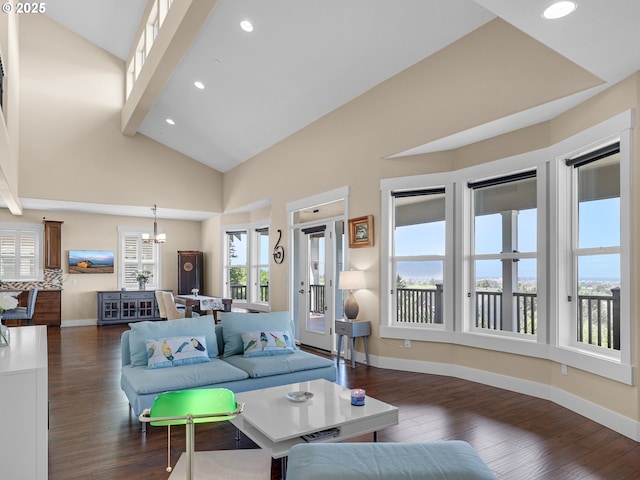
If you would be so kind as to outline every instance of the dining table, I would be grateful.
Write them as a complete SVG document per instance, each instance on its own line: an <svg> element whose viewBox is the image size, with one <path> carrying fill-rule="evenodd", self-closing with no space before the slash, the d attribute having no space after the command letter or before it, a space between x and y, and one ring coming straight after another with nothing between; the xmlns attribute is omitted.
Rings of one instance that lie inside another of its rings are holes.
<svg viewBox="0 0 640 480"><path fill-rule="evenodd" d="M218 321L218 317L217 312L221 311L226 312L231 312L232 299L228 298L216 297L201 295L195 295L176 295L174 298L176 303L185 305L185 318L189 318L192 317L194 306L201 312L212 311L216 324Z"/></svg>

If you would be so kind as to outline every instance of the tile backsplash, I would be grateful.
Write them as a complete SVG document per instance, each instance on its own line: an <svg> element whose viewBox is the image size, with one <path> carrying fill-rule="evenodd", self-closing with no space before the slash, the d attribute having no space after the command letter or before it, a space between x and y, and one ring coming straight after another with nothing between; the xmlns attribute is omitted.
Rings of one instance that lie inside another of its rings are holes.
<svg viewBox="0 0 640 480"><path fill-rule="evenodd" d="M44 269L44 277L43 281L37 282L38 281L28 282L2 282L0 285L0 290L28 290L34 287L41 289L62 289L63 273L62 269Z"/></svg>

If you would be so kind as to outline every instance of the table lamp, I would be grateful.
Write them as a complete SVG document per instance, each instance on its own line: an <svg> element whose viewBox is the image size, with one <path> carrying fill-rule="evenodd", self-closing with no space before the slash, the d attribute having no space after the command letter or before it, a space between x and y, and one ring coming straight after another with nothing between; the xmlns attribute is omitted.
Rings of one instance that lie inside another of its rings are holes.
<svg viewBox="0 0 640 480"><path fill-rule="evenodd" d="M184 424L186 428L186 454L187 458L186 479L193 480L195 468L195 453L194 424L230 420L242 412L244 404L236 402L234 393L227 389L221 388L214 388L210 389L196 389L167 392L159 395L155 400L151 408L144 411L139 417L140 422L148 422L153 426L167 426ZM171 472L170 457L167 471ZM170 442L168 448L168 455L170 455ZM170 441L170 429L167 435Z"/></svg>
<svg viewBox="0 0 640 480"><path fill-rule="evenodd" d="M359 307L358 303L353 295L353 290L366 288L365 275L365 271L348 270L350 271L342 271L339 273L338 288L344 290L349 290L349 295L344 305L344 315L349 321L353 321L357 316L359 312Z"/></svg>

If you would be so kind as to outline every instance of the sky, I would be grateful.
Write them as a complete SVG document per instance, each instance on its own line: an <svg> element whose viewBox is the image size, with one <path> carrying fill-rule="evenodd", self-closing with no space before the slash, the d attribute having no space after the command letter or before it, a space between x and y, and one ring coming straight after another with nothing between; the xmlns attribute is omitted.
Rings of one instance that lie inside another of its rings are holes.
<svg viewBox="0 0 640 480"><path fill-rule="evenodd" d="M620 245L619 198L580 202L579 248L585 248ZM413 225L396 228L395 233L395 252L396 256L417 255L445 255L445 222ZM498 213L477 217L475 226L476 252L485 254L498 253L502 250L501 217ZM596 255L581 258L578 266L580 280L620 280L619 255ZM517 250L521 252L536 252L536 209L519 211L518 220L518 243ZM416 278L421 270L423 276L428 278L437 275L443 269L434 262L422 262L419 266L413 262L399 262L398 273L405 278ZM476 279L501 277L501 262L497 260L477 261L476 270ZM523 259L518 262L519 279L532 279L536 277L536 262L532 259Z"/></svg>
<svg viewBox="0 0 640 480"><path fill-rule="evenodd" d="M580 202L579 248L620 245L619 198ZM395 256L421 255L445 255L445 221L437 222L400 227L395 230ZM580 280L619 280L620 276L619 255L597 255L580 258L578 266ZM501 252L501 214L477 216L475 226L476 252L484 254L497 253ZM536 209L521 210L518 215L518 252L536 252ZM398 272L403 278L426 279L442 279L442 262L398 262ZM476 279L497 278L502 275L500 260L483 260L476 263ZM521 280L536 279L536 261L532 259L523 259L518 262L518 275ZM247 236L243 235L240 240L234 237L234 244L237 257L231 260L231 265L246 265ZM269 264L268 239L263 235L260 248L260 263Z"/></svg>

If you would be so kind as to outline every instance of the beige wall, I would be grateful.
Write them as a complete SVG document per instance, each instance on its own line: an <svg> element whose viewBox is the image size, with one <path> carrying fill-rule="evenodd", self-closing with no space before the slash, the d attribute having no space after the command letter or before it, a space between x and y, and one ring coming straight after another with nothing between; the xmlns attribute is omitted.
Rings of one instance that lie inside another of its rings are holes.
<svg viewBox="0 0 640 480"><path fill-rule="evenodd" d="M124 100L124 62L66 30L43 15L21 16L20 34L21 64L20 197L121 205L157 206L164 208L221 212L221 173L139 134L133 137L123 136L120 131L120 115Z"/></svg>
<svg viewBox="0 0 640 480"><path fill-rule="evenodd" d="M12 216L3 208L0 212L0 222L24 223L37 224L42 222L43 217L49 220L63 221L61 243L63 266L62 320L65 325L70 326L77 324L95 323L97 316L96 290L118 290L118 227L134 227L148 229L152 227L153 219L132 217L28 210L21 216ZM159 220L158 224L162 231L167 234L167 241L162 247L163 277L162 288L177 291L177 250L200 250L202 231L200 222L168 220ZM116 267L114 274L69 274L68 265L68 252L70 250L100 250L113 251L116 258ZM205 289L210 285L205 280Z"/></svg>
<svg viewBox="0 0 640 480"><path fill-rule="evenodd" d="M368 291L358 293L362 316L372 320L371 353L379 358L451 364L547 385L638 421L638 387L619 384L579 370L563 377L555 362L455 345L417 342L408 350L397 340L379 338L380 316L380 179L453 170L548 146L624 110L639 107L640 74L635 75L554 120L453 151L389 160L384 156L598 85L601 81L498 19L378 86L222 176L218 173L140 135L131 138L120 135L119 114L123 104L124 64L41 16L21 17L21 61L20 196L100 203L150 205L227 213L201 223L160 221L169 239L163 251L165 288L176 288L176 250L201 249L205 251L206 282L215 290L221 290L220 228L225 223L256 220L260 215L270 215L271 231L283 230L284 264L270 264L272 309L286 309L291 246L287 244L286 203L346 186L350 187L349 218L373 214L376 224L375 247L349 250L349 265L367 269ZM0 221L40 221L42 216L63 221L63 248L117 249L117 225L148 226L150 219L27 211L23 217L12 217L3 210ZM95 290L116 288L115 275L95 276L65 275L62 318L69 321L95 318ZM637 216L632 211L633 251L640 249ZM640 315L639 295L633 295L632 319ZM635 353L640 347L638 322L633 322ZM638 130L634 132L634 166L638 166ZM637 168L633 169L633 185L640 186ZM635 187L632 205L639 204ZM634 267L638 267L637 255L633 255ZM640 280L634 272L633 285Z"/></svg>
<svg viewBox="0 0 640 480"><path fill-rule="evenodd" d="M224 175L224 209L235 209L270 195L272 202L271 230L286 229L286 203L345 186L349 187L349 218L373 214L376 224L376 244L373 248L349 250L348 266L367 270L368 290L358 292L361 316L372 321L371 353L381 358L455 365L552 387L632 419L638 420L638 388L611 381L583 371L571 369L571 375L561 375L559 365L552 361L457 345L415 342L411 349L404 348L401 341L379 337L380 317L380 179L454 170L549 146L625 110L638 107L638 74L634 75L616 86L553 120L455 150L390 160L383 157L475 125L480 124L597 84L599 81L503 23L497 20L369 91ZM289 286L286 282L273 282L270 290L274 304L285 305ZM632 214L634 251L639 248L636 215ZM271 264L272 272L286 271L290 254L283 265ZM634 164L638 164L637 133L635 133ZM638 318L639 306L636 298L632 318ZM637 337L634 343L637 352L639 344ZM634 173L634 185L640 180ZM637 322L631 331L638 332ZM634 286L639 280L634 273Z"/></svg>

